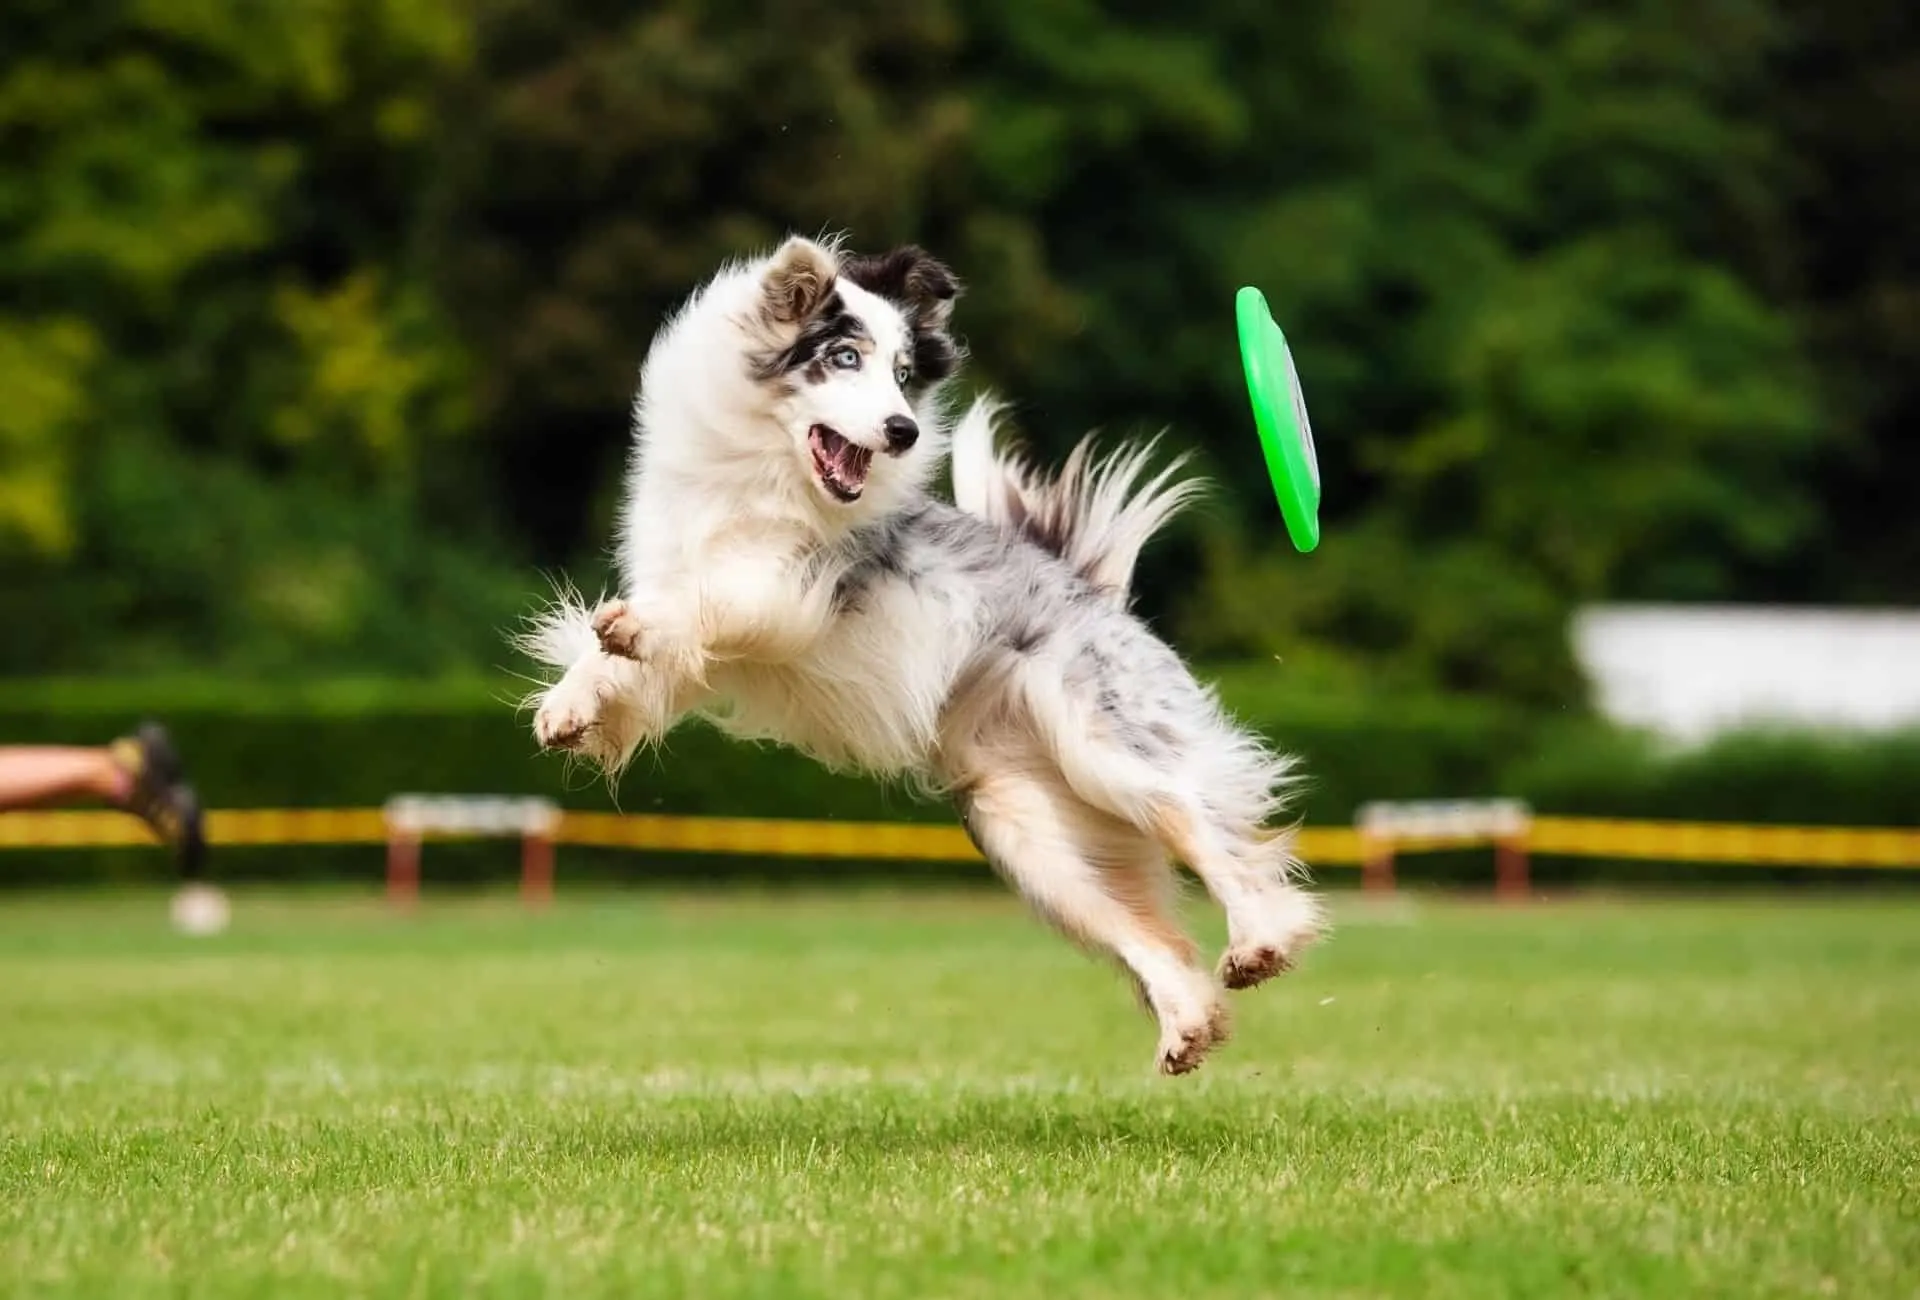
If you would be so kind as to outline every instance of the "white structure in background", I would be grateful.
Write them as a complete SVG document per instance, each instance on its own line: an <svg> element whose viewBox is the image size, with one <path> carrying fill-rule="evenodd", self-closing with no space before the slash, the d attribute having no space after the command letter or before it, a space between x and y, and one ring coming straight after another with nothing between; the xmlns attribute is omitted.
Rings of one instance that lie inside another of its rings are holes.
<svg viewBox="0 0 1920 1300"><path fill-rule="evenodd" d="M1574 652L1594 686L1596 704L1609 719L1692 743L1741 725L1788 724L1830 729L1879 730L1920 725L1920 610L1870 610L1751 606L1593 606L1574 617Z"/></svg>

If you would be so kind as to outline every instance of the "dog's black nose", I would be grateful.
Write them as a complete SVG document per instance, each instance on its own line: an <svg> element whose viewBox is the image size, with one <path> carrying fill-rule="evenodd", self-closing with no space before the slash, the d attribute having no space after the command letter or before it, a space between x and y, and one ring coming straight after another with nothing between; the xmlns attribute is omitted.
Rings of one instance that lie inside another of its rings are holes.
<svg viewBox="0 0 1920 1300"><path fill-rule="evenodd" d="M898 415L888 416L883 425L888 452L895 454L903 453L915 445L919 432L916 422L910 417Z"/></svg>

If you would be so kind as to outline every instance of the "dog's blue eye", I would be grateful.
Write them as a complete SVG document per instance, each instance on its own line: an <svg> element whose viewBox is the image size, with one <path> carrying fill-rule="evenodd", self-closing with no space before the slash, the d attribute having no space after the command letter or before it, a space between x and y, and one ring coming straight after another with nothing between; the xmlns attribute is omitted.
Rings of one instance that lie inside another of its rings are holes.
<svg viewBox="0 0 1920 1300"><path fill-rule="evenodd" d="M911 368L903 364L896 367L895 374L897 386L905 387L912 377Z"/></svg>
<svg viewBox="0 0 1920 1300"><path fill-rule="evenodd" d="M858 352L854 347L844 346L834 350L829 357L830 364L840 369L858 369L860 362L860 357Z"/></svg>

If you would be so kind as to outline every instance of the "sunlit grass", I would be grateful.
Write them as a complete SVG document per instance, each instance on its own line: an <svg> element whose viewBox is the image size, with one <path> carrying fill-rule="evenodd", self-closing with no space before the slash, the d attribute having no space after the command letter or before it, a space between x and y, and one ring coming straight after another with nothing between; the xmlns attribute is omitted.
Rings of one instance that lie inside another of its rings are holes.
<svg viewBox="0 0 1920 1300"><path fill-rule="evenodd" d="M209 943L170 936L158 898L6 899L0 910L0 1274L10 1295L1048 1296L1913 1294L1920 1285L1920 908L1911 903L1672 903L1503 909L1417 903L1385 912L1343 907L1337 937L1296 975L1237 1000L1237 1038L1191 1080L1151 1075L1152 1033L1123 983L990 894L575 899L532 919L505 901L433 902L413 921L389 917L371 898L240 897L234 932Z"/></svg>

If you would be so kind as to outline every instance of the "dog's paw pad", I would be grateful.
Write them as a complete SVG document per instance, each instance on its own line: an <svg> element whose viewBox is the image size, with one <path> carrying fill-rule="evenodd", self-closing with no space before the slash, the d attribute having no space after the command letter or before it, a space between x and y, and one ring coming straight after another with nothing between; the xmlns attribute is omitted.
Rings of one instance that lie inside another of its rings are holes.
<svg viewBox="0 0 1920 1300"><path fill-rule="evenodd" d="M1198 1069L1205 1057L1216 1041L1211 1024L1202 1024L1188 1029L1179 1034L1163 1040L1158 1053L1157 1064L1161 1073L1171 1076L1183 1075Z"/></svg>
<svg viewBox="0 0 1920 1300"><path fill-rule="evenodd" d="M639 658L644 632L641 622L632 612L624 600L611 600L602 604L592 616L592 626L604 653L618 657L633 659Z"/></svg>
<svg viewBox="0 0 1920 1300"><path fill-rule="evenodd" d="M605 635L610 626L623 619L631 617L631 612L627 600L615 598L604 601L592 613L590 623L596 635Z"/></svg>
<svg viewBox="0 0 1920 1300"><path fill-rule="evenodd" d="M1170 1027L1163 1031L1157 1058L1158 1069L1166 1075L1182 1075L1197 1069L1209 1051L1227 1041L1231 1031L1230 1014L1225 1002L1215 1000L1206 1010L1203 1018L1191 1021L1177 1028Z"/></svg>
<svg viewBox="0 0 1920 1300"><path fill-rule="evenodd" d="M594 721L592 716L579 710L562 706L542 708L536 715L534 726L536 740L545 749L577 750L583 746Z"/></svg>
<svg viewBox="0 0 1920 1300"><path fill-rule="evenodd" d="M1238 990L1249 989L1291 969L1292 963L1283 950L1272 944L1242 944L1230 948L1223 954L1219 964L1219 975L1222 983L1229 989Z"/></svg>

